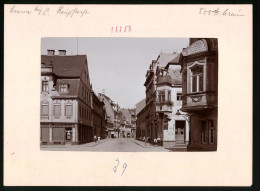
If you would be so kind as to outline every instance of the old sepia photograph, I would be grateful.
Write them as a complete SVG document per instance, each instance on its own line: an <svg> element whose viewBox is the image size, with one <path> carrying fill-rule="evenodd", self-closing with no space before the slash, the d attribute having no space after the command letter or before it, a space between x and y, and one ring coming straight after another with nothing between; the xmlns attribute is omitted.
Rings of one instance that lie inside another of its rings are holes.
<svg viewBox="0 0 260 191"><path fill-rule="evenodd" d="M41 39L41 50L40 133L40 150L45 151L138 152L175 152L204 151L217 151L218 127L218 39L214 38L117 38L109 37L105 38L75 37L47 37Z"/></svg>

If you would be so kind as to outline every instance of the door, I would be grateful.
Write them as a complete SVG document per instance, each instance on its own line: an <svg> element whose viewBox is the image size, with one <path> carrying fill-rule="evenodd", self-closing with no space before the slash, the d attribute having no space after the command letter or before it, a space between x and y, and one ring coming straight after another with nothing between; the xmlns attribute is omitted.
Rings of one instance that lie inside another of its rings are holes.
<svg viewBox="0 0 260 191"><path fill-rule="evenodd" d="M69 142L70 144L72 137L72 128L66 128L65 138L66 142Z"/></svg>
<svg viewBox="0 0 260 191"><path fill-rule="evenodd" d="M176 122L175 125L176 123L175 128L175 135L176 143L182 144L186 143L184 142L185 140L185 121L174 121Z"/></svg>

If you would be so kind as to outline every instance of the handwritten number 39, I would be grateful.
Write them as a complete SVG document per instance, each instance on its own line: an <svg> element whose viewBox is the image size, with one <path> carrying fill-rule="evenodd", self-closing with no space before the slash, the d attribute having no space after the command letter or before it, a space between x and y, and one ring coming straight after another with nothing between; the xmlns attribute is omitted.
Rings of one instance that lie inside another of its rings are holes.
<svg viewBox="0 0 260 191"><path fill-rule="evenodd" d="M113 171L116 173L118 167L120 163L120 162L117 158L116 162L118 163L113 167ZM121 174L121 177L123 175L127 167L127 163L124 163L123 166L123 170Z"/></svg>

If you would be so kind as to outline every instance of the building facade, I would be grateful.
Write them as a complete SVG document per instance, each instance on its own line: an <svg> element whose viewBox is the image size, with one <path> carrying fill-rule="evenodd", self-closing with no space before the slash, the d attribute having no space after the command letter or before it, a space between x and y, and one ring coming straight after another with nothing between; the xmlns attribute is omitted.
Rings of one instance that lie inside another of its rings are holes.
<svg viewBox="0 0 260 191"><path fill-rule="evenodd" d="M103 139L107 137L106 120L105 121L106 116L105 105L103 101L92 91L93 105L93 132L94 136L95 136L100 139Z"/></svg>
<svg viewBox="0 0 260 191"><path fill-rule="evenodd" d="M120 137L128 137L135 138L136 134L136 118L135 109L124 109L124 108L120 110L121 115L120 120L121 124L120 131Z"/></svg>
<svg viewBox="0 0 260 191"><path fill-rule="evenodd" d="M140 112L137 113L137 134L138 138L142 140L146 139L151 142L155 139L159 138L160 142L165 148L182 147L186 147L188 143L189 139L189 125L188 121L183 118L182 115L177 115L177 111L181 108L182 104L182 92L181 75L180 71L181 67L179 64L179 54L174 52L175 53L162 53L158 56L157 60L153 60L146 74L146 80L144 84L146 88L146 103Z"/></svg>
<svg viewBox="0 0 260 191"><path fill-rule="evenodd" d="M213 38L205 39L196 39L190 39L190 46L183 50L180 60L183 82L182 80L183 94L183 103L181 111L188 113L190 120L190 142L188 148L190 150L217 150L217 129L218 107L218 40Z"/></svg>
<svg viewBox="0 0 260 191"><path fill-rule="evenodd" d="M59 50L59 55L55 55L55 50L48 50L48 55L41 55L41 117L40 121L41 135L41 144L78 144L93 141L92 106L92 101L91 88L89 76L88 65L86 55L79 55L67 56L65 50Z"/></svg>
<svg viewBox="0 0 260 191"><path fill-rule="evenodd" d="M108 138L110 138L119 137L120 127L120 117L121 115L119 110L120 108L118 104L116 104L107 96L105 94L99 93L98 96L104 103L106 114L106 121L107 127L106 129Z"/></svg>
<svg viewBox="0 0 260 191"><path fill-rule="evenodd" d="M164 67L157 66L156 75L156 114L159 115L157 128L155 128L155 132L158 137L162 137L162 143L165 148L186 148L188 144L189 140L189 124L187 120L183 116L176 113L181 109L182 105L182 82L181 75L180 71L181 67L179 64L179 55L172 60Z"/></svg>

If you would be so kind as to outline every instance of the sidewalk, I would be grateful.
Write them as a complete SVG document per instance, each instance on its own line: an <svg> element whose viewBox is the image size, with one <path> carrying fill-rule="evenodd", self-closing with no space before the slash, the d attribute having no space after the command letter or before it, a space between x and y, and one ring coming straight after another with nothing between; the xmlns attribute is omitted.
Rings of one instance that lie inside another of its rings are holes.
<svg viewBox="0 0 260 191"><path fill-rule="evenodd" d="M143 147L144 148L151 148L158 147L160 146L156 146L148 142L145 143L144 141L141 141L134 139L131 140L136 143L138 145Z"/></svg>
<svg viewBox="0 0 260 191"><path fill-rule="evenodd" d="M95 141L91 142L77 145L69 145L71 144L65 145L41 145L40 148L69 148L73 147L75 148L88 147L93 147L97 145L107 141L109 139L108 138L104 139L99 140L101 141L93 142Z"/></svg>

